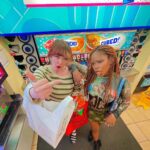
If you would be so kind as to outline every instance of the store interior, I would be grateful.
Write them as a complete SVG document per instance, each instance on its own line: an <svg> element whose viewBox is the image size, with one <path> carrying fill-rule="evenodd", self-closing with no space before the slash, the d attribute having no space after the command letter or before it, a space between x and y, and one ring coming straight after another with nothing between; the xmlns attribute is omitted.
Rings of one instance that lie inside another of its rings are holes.
<svg viewBox="0 0 150 150"><path fill-rule="evenodd" d="M50 64L50 62L47 56L49 47L54 39L62 39L66 41L71 48L73 55L73 60L83 65L87 65L90 52L98 45L111 45L116 51L121 71L121 75L129 81L132 95L131 99L131 103L127 110L122 113L114 130L106 129L105 125L102 128L103 131L101 136L105 146L102 147L102 150L108 150L111 145L112 150L127 149L135 150L141 149L146 150L150 150L150 49L150 33L149 29L150 25L150 17L147 13L150 9L150 5L140 5L132 6L128 5L118 6L88 6L73 8L74 7L65 8L69 13L67 17L61 17L64 12L63 7L55 7L50 10L48 7L36 8L29 8L22 2L15 2L13 5L9 0L3 5L3 9L9 6L9 11L4 10L2 16L6 16L2 19L0 35L0 148L7 150L42 150L54 149L40 138L30 127L24 110L22 105L24 90L29 81L25 74L26 70L28 70L33 73L40 66ZM75 146L69 143L68 137L64 136L56 150L64 150L77 149L90 150L91 146L86 140L87 133L89 129L88 124L79 130L79 140ZM103 21L96 19L96 16L91 15L99 11L100 8L103 13L103 16L99 16ZM72 10L77 8L78 15L81 15L75 23L72 16L75 12ZM91 21L97 23L92 23L81 21L86 14L88 14ZM39 10L45 12L37 18L36 14ZM48 15L49 12L57 14L54 18ZM51 18L51 23L47 22L45 17ZM55 13L59 10L63 12L61 15ZM114 11L114 16L111 17L110 12ZM117 21L115 18L120 10ZM121 14L126 12L123 19ZM56 24L51 24L56 19ZM11 24L7 25L10 19ZM66 23L70 19L69 25ZM116 146L118 143L119 139L120 144ZM56 16L61 20L57 20ZM82 10L83 16L80 13ZM64 25L61 24L64 20Z"/></svg>

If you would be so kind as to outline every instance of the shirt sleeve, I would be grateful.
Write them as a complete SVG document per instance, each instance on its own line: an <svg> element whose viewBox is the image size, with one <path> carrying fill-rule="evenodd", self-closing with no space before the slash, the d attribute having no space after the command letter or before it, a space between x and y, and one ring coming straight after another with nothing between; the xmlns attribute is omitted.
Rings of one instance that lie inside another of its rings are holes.
<svg viewBox="0 0 150 150"><path fill-rule="evenodd" d="M117 109L112 113L114 114L117 119L123 111L129 106L131 97L131 93L129 84L127 80L126 80L123 88L118 101L118 105Z"/></svg>
<svg viewBox="0 0 150 150"><path fill-rule="evenodd" d="M40 67L39 68L35 70L34 74L37 80L39 80L45 78L44 71L44 67L42 66Z"/></svg>
<svg viewBox="0 0 150 150"><path fill-rule="evenodd" d="M83 65L79 64L81 63L75 62L74 63L79 71L84 75L88 74L87 73L87 66Z"/></svg>

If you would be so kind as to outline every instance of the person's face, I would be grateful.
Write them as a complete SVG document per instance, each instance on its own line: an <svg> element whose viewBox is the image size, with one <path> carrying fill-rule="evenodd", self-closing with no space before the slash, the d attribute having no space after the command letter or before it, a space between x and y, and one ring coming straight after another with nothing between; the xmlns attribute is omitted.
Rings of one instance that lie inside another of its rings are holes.
<svg viewBox="0 0 150 150"><path fill-rule="evenodd" d="M62 69L67 66L68 62L69 61L67 57L62 56L58 55L54 55L50 57L52 68L53 66L53 69L57 70Z"/></svg>
<svg viewBox="0 0 150 150"><path fill-rule="evenodd" d="M97 76L107 76L109 71L111 62L108 56L102 52L94 52L91 57L91 65Z"/></svg>

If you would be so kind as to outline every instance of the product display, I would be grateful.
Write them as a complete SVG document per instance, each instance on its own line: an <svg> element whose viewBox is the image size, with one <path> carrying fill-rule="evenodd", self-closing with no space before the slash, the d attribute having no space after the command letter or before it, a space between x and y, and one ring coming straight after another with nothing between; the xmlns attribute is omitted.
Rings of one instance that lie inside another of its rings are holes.
<svg viewBox="0 0 150 150"><path fill-rule="evenodd" d="M20 35L22 36L18 36L19 41L20 41L24 43L28 43L30 40L30 36L26 35Z"/></svg>
<svg viewBox="0 0 150 150"><path fill-rule="evenodd" d="M28 44L24 44L22 47L23 52L29 55L31 55L34 51L33 47L31 46L33 45Z"/></svg>
<svg viewBox="0 0 150 150"><path fill-rule="evenodd" d="M31 65L36 64L37 60L37 58L36 57L32 55L28 55L26 58L27 63Z"/></svg>
<svg viewBox="0 0 150 150"><path fill-rule="evenodd" d="M71 34L51 35L36 35L34 36L36 44L40 58L41 63L43 64L47 64L51 63L47 59L47 55L50 47L55 39L62 39L66 41L71 48L72 50L73 56L73 60L80 63L80 64L87 65L87 62L89 54L93 49L99 45L110 45L115 49L118 54L119 64L120 62L120 68L124 70L124 69L128 70L134 65L135 59L133 58L137 57L137 53L139 53L139 49L135 48L136 47L135 42L136 44L139 40L139 36L140 37L136 30L132 31L130 31L122 32L123 31L117 32L119 31L113 32L101 32L85 33ZM130 53L131 56L129 56Z"/></svg>
<svg viewBox="0 0 150 150"><path fill-rule="evenodd" d="M40 62L36 48L36 47L33 36L29 35L21 35L19 36L15 36L14 40L9 41L7 40L8 46L10 50L10 54L14 57L15 61L16 64L19 69L19 71L24 78L25 70L29 68L29 69L31 68L30 72L34 72L36 68L40 66ZM34 68L33 70L33 66L34 64ZM9 38L5 38L7 39Z"/></svg>
<svg viewBox="0 0 150 150"><path fill-rule="evenodd" d="M29 68L31 72L33 72L40 66L34 65L30 65L30 67Z"/></svg>

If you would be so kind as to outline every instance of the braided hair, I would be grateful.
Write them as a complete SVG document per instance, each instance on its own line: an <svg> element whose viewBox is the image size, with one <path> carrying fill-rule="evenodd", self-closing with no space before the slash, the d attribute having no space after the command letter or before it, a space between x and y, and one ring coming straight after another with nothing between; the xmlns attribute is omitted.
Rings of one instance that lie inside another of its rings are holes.
<svg viewBox="0 0 150 150"><path fill-rule="evenodd" d="M106 55L107 55L109 60L112 61L111 66L109 68L108 75L108 79L106 85L104 85L108 88L105 88L105 92L104 99L105 103L107 103L109 96L109 92L111 88L111 84L113 75L115 73L118 77L120 74L119 64L117 59L117 55L113 47L112 47L108 45L101 45L97 47L90 53L90 55L88 64L88 68L87 75L85 85L85 93L87 96L88 92L88 88L91 83L95 80L97 76L93 69L93 68L90 62L91 60L92 55L96 52L101 52Z"/></svg>

